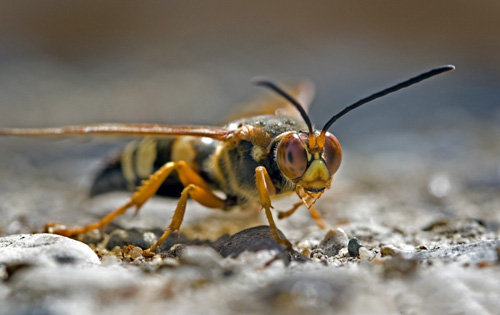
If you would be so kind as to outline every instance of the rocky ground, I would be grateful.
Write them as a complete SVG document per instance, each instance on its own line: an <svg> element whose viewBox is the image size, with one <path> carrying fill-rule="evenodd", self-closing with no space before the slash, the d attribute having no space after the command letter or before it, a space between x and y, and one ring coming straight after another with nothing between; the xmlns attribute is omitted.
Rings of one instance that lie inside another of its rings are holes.
<svg viewBox="0 0 500 315"><path fill-rule="evenodd" d="M315 314L500 314L500 123L500 87L498 2L436 1L430 3L326 1L307 2L257 1L207 2L167 1L141 4L75 2L3 1L0 18L0 127L36 127L105 122L151 122L169 124L213 124L259 93L270 95L250 83L252 77L265 75L281 81L311 79L316 85L317 96L309 111L312 122L320 126L336 113L359 98L436 66L453 63L458 69L362 107L336 122L329 130L337 136L344 150L343 163L330 189L316 204L329 228L320 230L304 207L277 225L294 247L290 252L270 240L264 215L253 209L237 209L229 213L207 209L189 201L185 220L179 237L171 237L154 257L143 257L141 248L148 246L167 225L177 201L153 197L138 214L128 213L106 228L70 239L40 232L52 220L73 226L91 223L128 201L126 192L88 198L89 185L108 154L125 143L81 139L56 141L0 137L0 314ZM287 209L298 200L293 196L274 202L275 209Z"/></svg>
<svg viewBox="0 0 500 315"><path fill-rule="evenodd" d="M79 236L78 241L49 234L30 234L42 230L44 224L52 220L72 224L89 223L127 200L127 194L110 194L91 199L86 198L86 189L93 170L99 164L98 157L81 154L97 146L68 142L56 143L9 139L4 141L3 161L12 161L2 164L1 215L0 262L2 266L0 287L1 313L87 314L95 312L117 314L151 313L278 314L325 312L398 314L498 314L500 309L500 249L499 236L500 216L499 177L495 170L497 146L489 145L487 151L466 154L449 163L428 160L409 151L368 156L346 150L345 162L330 191L319 200L317 206L330 227L321 231L304 208L289 218L277 222L280 228L293 245L293 251L288 251L270 239L264 216L253 210L225 213L209 210L190 201L181 235L170 238L154 257L143 257L140 248L148 246L167 224L175 205L175 200L156 198L148 203L137 216L127 214L105 229ZM55 159L38 164L29 159L31 149ZM291 197L275 201L276 209L285 209L296 200ZM459 166L478 162L477 173ZM24 176L13 176L23 169Z"/></svg>

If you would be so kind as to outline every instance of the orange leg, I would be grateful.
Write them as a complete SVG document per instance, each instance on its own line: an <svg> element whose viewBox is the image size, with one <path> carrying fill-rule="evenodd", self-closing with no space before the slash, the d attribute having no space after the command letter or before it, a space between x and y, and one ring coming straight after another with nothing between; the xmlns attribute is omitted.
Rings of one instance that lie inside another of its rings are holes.
<svg viewBox="0 0 500 315"><path fill-rule="evenodd" d="M311 205L308 209L310 212L311 216L315 221L318 226L322 229L326 229L327 226L321 216L313 205Z"/></svg>
<svg viewBox="0 0 500 315"><path fill-rule="evenodd" d="M279 244L284 244L288 249L292 247L291 243L287 240L283 239L279 236L277 227L275 223L270 209L273 208L269 196L275 194L276 190L273 184L265 167L260 166L255 169L256 175L256 184L260 197L262 207L265 211L266 216L269 222L269 226L272 234L274 238Z"/></svg>
<svg viewBox="0 0 500 315"><path fill-rule="evenodd" d="M326 225L322 218L314 206L315 203L323 193L322 191L314 196L307 193L306 199L302 198L302 199L304 203L309 211L312 217L316 222L316 223L321 229L325 229Z"/></svg>
<svg viewBox="0 0 500 315"><path fill-rule="evenodd" d="M282 212L279 212L278 217L279 219L283 219L288 217L292 215L301 205L305 205L308 210L309 210L312 217L316 222L316 223L321 229L325 229L326 225L324 221L321 216L316 209L312 203L311 205L311 201L315 201L312 196L307 195L303 197L299 195L303 199L300 201L294 204L292 208L290 210Z"/></svg>
<svg viewBox="0 0 500 315"><path fill-rule="evenodd" d="M300 202L295 203L291 209L287 211L283 211L278 213L278 217L279 219L283 219L288 217L292 215L300 206L304 204L304 202L302 201L298 201Z"/></svg>
<svg viewBox="0 0 500 315"><path fill-rule="evenodd" d="M146 201L154 195L161 185L174 169L176 170L179 177L184 186L186 186L181 194L180 200L171 223L169 227L162 237L148 251L148 253L161 244L172 231L165 235L171 228L178 230L182 222L188 195L203 205L213 208L225 208L225 200L221 199L212 193L210 191L207 183L183 161L168 162L149 177L149 179L144 181L142 186L134 193L126 204L96 222L80 228L67 228L54 225L48 227L49 232L66 236L70 236L87 232L96 229L104 227L117 217L126 212L129 208L135 207L137 212Z"/></svg>
<svg viewBox="0 0 500 315"><path fill-rule="evenodd" d="M179 230L183 220L185 212L188 196L195 200L199 203L207 207L212 208L224 208L225 204L225 200L221 199L208 190L202 187L198 186L194 184L188 184L183 190L172 219L168 227L163 234L157 241L157 242L148 249L142 253L146 256L155 251L167 238L172 232Z"/></svg>

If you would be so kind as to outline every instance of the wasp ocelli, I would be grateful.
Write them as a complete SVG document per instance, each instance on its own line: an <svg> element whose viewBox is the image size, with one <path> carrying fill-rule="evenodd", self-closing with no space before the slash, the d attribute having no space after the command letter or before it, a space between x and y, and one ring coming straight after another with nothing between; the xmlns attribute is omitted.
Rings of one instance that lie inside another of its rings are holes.
<svg viewBox="0 0 500 315"><path fill-rule="evenodd" d="M311 90L309 84L302 84L287 92L269 80L265 79L255 80L256 84L270 89L282 97L283 101L266 102L242 112L222 127L206 126L171 126L155 124L100 124L45 128L0 128L0 135L23 136L59 136L94 135L143 136L141 141L132 143L98 175L91 189L91 196L117 189L135 189L128 202L96 222L82 227L71 228L56 224L48 227L50 232L70 236L101 228L131 208L140 209L149 198L156 194L179 197L179 201L167 229L154 245L144 251L144 256L154 252L171 233L180 229L189 197L206 207L228 210L236 206L258 203L265 212L272 235L277 242L292 247L288 240L280 238L272 213L271 197L296 193L300 200L288 210L277 214L281 218L288 217L296 211L301 205L305 205L320 227L326 225L313 205L330 186L334 175L341 165L342 151L339 141L328 130L337 119L366 103L444 72L454 70L453 66L449 65L436 68L366 97L348 106L328 120L320 131L314 128L307 114ZM222 191L226 197L221 198L213 191Z"/></svg>

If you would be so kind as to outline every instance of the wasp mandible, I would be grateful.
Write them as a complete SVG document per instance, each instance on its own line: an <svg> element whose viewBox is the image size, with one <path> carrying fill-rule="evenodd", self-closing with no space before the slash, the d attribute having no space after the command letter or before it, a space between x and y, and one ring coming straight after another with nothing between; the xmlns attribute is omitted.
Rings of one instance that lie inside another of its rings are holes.
<svg viewBox="0 0 500 315"><path fill-rule="evenodd" d="M280 102L264 103L241 114L223 127L203 126L171 126L155 124L100 124L45 128L0 128L0 135L34 136L109 135L132 136L143 136L141 141L132 143L98 175L91 189L91 196L111 190L130 188L135 190L128 202L96 222L82 227L70 228L60 225L49 226L49 232L70 236L101 228L131 208L140 209L148 199L157 193L180 198L169 225L161 237L148 249L144 250L144 256L154 252L171 233L179 230L184 217L187 201L189 197L206 207L226 210L251 203L258 203L265 212L273 237L279 243L291 248L289 241L281 238L271 212L272 206L270 197L296 193L300 200L289 210L278 214L281 219L292 214L304 204L321 228L325 225L313 205L326 189L330 188L333 176L339 168L342 157L342 149L336 137L328 131L334 122L349 112L373 100L447 71L453 70L454 66L448 65L436 68L366 97L348 106L328 120L320 131L314 128L307 114L308 101L299 102L310 89L304 84L288 93L269 80L265 79L255 80L256 84L270 89L284 98ZM218 197L213 191L223 191L225 198Z"/></svg>

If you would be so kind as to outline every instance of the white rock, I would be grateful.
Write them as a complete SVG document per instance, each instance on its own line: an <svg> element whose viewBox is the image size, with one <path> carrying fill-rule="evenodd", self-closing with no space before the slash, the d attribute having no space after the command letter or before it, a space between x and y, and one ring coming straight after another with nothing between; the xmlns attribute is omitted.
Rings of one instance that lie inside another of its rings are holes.
<svg viewBox="0 0 500 315"><path fill-rule="evenodd" d="M41 234L22 234L6 236L0 238L0 265L19 264L27 264L47 266L68 265L91 265L100 264L98 256L86 245L80 242L60 235L48 234L43 233Z"/></svg>

